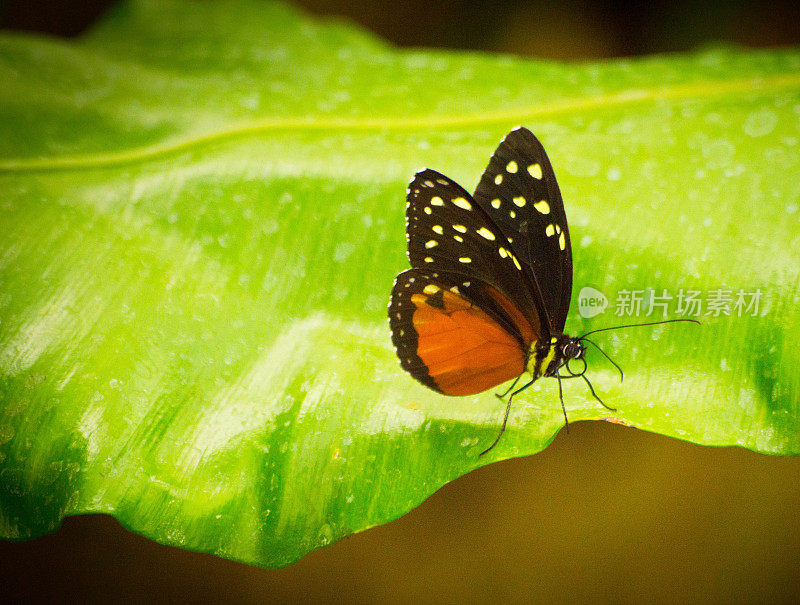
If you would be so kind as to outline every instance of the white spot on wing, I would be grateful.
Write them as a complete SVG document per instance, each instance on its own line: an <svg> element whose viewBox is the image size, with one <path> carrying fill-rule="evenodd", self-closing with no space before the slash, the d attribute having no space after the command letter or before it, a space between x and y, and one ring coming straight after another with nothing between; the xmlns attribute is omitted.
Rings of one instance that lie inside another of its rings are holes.
<svg viewBox="0 0 800 605"><path fill-rule="evenodd" d="M509 173L516 173L518 169L518 166L516 162L512 160L507 164L506 169Z"/></svg>
<svg viewBox="0 0 800 605"><path fill-rule="evenodd" d="M472 208L471 204L463 197L458 197L453 199L452 198L452 203L458 207L467 210L471 210Z"/></svg>
<svg viewBox="0 0 800 605"><path fill-rule="evenodd" d="M481 228L477 230L477 233L487 240L494 241L495 239L495 235L488 229L484 227L481 227Z"/></svg>

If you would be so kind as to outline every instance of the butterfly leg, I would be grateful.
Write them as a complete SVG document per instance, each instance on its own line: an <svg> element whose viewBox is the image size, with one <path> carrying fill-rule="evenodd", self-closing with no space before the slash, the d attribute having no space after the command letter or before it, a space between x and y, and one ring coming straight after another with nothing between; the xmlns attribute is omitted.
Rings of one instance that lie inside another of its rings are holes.
<svg viewBox="0 0 800 605"><path fill-rule="evenodd" d="M479 457L484 455L495 447L499 441L506 428L508 418L510 413L511 403L514 396L528 388L537 380L534 378L522 387L512 392L508 400L504 418L502 426L498 435L494 442L485 450L479 454ZM518 377L514 384L520 379Z"/></svg>
<svg viewBox="0 0 800 605"><path fill-rule="evenodd" d="M565 426L567 434L569 431L569 424L564 402L563 395L563 391L561 382L562 378L560 374L556 372L556 376L558 380L559 392L559 396L560 400L565 421Z"/></svg>
<svg viewBox="0 0 800 605"><path fill-rule="evenodd" d="M611 407L606 404L599 398L594 389L592 385L588 379L583 373L579 376L581 376L587 384L594 398L604 406L607 409L611 411L617 411L617 409Z"/></svg>
<svg viewBox="0 0 800 605"><path fill-rule="evenodd" d="M504 392L501 394L494 393L496 397L501 400L513 390L519 381L522 376L522 374L520 374L513 382L509 388Z"/></svg>

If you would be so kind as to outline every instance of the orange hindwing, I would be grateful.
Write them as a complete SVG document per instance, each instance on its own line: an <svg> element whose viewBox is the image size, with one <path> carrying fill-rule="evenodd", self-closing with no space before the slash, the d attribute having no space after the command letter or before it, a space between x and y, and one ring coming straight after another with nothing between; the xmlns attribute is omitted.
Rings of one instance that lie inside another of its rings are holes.
<svg viewBox="0 0 800 605"><path fill-rule="evenodd" d="M402 273L395 284L390 312L394 342L403 367L423 383L447 395L470 395L484 391L522 374L525 368L526 352L519 341L483 310L462 296L457 287L445 288L437 280L413 270Z"/></svg>

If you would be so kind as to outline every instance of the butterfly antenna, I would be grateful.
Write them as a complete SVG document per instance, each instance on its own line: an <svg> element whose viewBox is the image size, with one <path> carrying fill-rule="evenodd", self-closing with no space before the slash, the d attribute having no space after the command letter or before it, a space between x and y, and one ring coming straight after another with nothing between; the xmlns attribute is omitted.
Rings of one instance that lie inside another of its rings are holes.
<svg viewBox="0 0 800 605"><path fill-rule="evenodd" d="M512 401L514 396L531 386L536 381L534 379L512 393L508 400L504 418L502 426L498 435L492 444L485 450L478 455L480 457L486 454L496 446L505 430L509 416ZM562 401L562 407L563 405L563 399Z"/></svg>
<svg viewBox="0 0 800 605"><path fill-rule="evenodd" d="M583 374L579 374L584 380L588 386L594 398L604 406L607 409L611 411L617 411L616 409L609 406L602 401L596 393L591 383L587 377Z"/></svg>
<svg viewBox="0 0 800 605"><path fill-rule="evenodd" d="M652 322L633 324L628 324L603 328L598 329L587 332L578 338L578 340L584 339L588 335L600 332L625 328L634 327L639 327L681 322L691 322L700 325L700 321L693 319L681 318L679 319L674 319Z"/></svg>
<svg viewBox="0 0 800 605"><path fill-rule="evenodd" d="M582 336L579 340L584 340L589 343L595 346L616 368L619 372L621 377L621 383L624 378L623 370L608 354L604 352L598 344L591 340Z"/></svg>

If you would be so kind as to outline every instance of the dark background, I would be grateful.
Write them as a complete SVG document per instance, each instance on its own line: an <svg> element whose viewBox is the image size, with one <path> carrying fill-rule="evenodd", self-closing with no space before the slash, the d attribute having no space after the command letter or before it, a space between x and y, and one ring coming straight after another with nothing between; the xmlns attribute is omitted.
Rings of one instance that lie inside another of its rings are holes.
<svg viewBox="0 0 800 605"><path fill-rule="evenodd" d="M800 458L773 458L737 448L706 448L612 424L581 422L538 455L487 466L445 486L420 507L393 523L372 529L315 552L284 570L264 570L213 557L162 546L122 529L113 518L99 515L67 518L58 533L21 544L0 542L0 600L75 599L98 601L290 601L299 600L451 602L455 601L796 602L800 591ZM699 7L692 2L529 2L501 0L486 4L473 2L304 0L298 3L312 13L347 17L399 45L478 49L568 60L679 51L719 42L762 47L800 43L800 13L793 3L719 2ZM63 1L0 1L0 27L45 32L61 36L76 36L113 4L103 0Z"/></svg>
<svg viewBox="0 0 800 605"><path fill-rule="evenodd" d="M545 58L572 59L625 56L688 50L710 43L723 42L759 47L800 44L800 10L796 1L759 2L742 0L701 2L685 0L675 2L631 0L625 1L494 0L490 2L463 0L436 2L429 0L297 0L291 3L315 14L344 16L400 46L428 46L506 52ZM115 3L111 0L0 0L0 28L40 31L60 36L77 36Z"/></svg>

